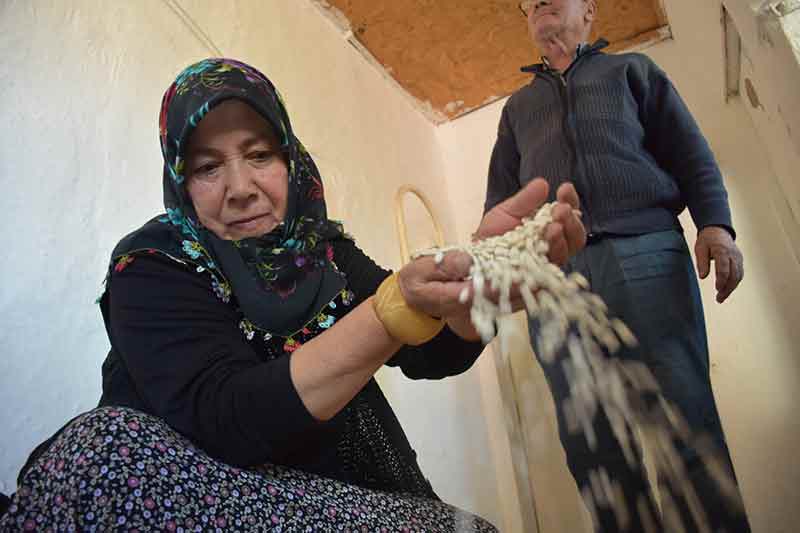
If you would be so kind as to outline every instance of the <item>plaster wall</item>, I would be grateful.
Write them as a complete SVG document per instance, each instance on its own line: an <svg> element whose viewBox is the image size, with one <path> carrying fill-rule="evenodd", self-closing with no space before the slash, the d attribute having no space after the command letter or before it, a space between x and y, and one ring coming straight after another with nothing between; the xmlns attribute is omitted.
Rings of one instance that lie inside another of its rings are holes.
<svg viewBox="0 0 800 533"><path fill-rule="evenodd" d="M756 130L763 143L775 176L774 182L770 187L770 197L781 224L791 243L796 260L800 263L800 181L797 176L797 169L800 165L800 99L797 94L800 83L800 10L794 2L767 2L752 0L724 0L724 5L734 22L742 41L742 71L741 88L742 98ZM793 7L794 11L783 14L781 6ZM768 5L776 5L776 11L769 10Z"/></svg>

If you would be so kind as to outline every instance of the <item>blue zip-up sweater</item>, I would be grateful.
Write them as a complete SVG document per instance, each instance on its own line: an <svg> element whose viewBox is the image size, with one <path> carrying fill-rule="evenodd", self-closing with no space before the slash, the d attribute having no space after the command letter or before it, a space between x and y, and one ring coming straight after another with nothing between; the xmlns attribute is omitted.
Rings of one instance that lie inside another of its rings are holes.
<svg viewBox="0 0 800 533"><path fill-rule="evenodd" d="M536 75L531 83L515 92L505 104L500 121L497 140L491 157L485 210L490 209L536 177L545 177L551 186L551 201L559 184L572 180L580 196L586 229L591 234L640 234L680 227L677 216L687 206L698 229L712 225L725 227L734 234L725 187L713 153L686 106L664 72L644 54L607 55L600 51L608 43L601 40L593 45L580 47L576 59L563 75L540 63L521 69Z"/></svg>

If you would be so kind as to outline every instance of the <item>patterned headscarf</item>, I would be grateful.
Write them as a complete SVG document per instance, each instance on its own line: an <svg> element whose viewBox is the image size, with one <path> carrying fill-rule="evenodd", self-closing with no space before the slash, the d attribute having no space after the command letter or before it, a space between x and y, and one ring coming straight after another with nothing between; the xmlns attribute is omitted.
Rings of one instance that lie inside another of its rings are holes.
<svg viewBox="0 0 800 533"><path fill-rule="evenodd" d="M161 148L164 160L163 187L166 215L155 218L139 230L123 239L114 251L112 267L119 270L138 253L162 253L181 262L195 265L198 273L209 275L214 291L226 302L233 296L247 319L258 328L269 333L289 336L312 318L344 288L344 279L333 263L333 240L344 238L341 225L328 219L320 174L313 160L293 132L285 106L275 87L262 73L250 66L231 59L214 58L201 61L182 71L163 96L159 123ZM289 178L286 216L282 224L264 236L233 241L221 239L201 225L186 189L185 150L191 135L205 115L221 103L231 99L237 99L251 106L273 127L288 165Z"/></svg>

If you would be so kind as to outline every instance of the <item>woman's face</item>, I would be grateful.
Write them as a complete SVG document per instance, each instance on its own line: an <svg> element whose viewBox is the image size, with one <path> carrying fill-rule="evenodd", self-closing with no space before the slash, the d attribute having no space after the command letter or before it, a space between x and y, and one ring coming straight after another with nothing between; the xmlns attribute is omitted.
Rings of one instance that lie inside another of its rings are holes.
<svg viewBox="0 0 800 533"><path fill-rule="evenodd" d="M282 222L286 214L288 190L288 169L280 150L279 142L270 124L248 105L238 100L228 100L218 105L205 116L191 135L185 157L186 163L187 190L200 222L221 239L232 240L261 236L269 232Z"/></svg>

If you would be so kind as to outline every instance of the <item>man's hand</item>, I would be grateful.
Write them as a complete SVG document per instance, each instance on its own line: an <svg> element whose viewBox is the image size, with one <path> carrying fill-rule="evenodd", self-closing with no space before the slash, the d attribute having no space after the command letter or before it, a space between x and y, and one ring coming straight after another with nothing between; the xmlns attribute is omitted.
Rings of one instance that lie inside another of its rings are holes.
<svg viewBox="0 0 800 533"><path fill-rule="evenodd" d="M573 255L582 249L586 242L586 233L580 218L576 212L581 206L573 184L566 183L561 185L557 191L557 204L552 210L553 221L545 230L544 237L548 242L549 246L548 259L561 266ZM477 240L505 233L521 224L522 218L534 215L538 209L548 198L549 186L544 179L538 178L533 180L513 196L500 203L485 214L478 229L472 237Z"/></svg>
<svg viewBox="0 0 800 533"><path fill-rule="evenodd" d="M724 228L716 226L707 226L700 231L695 246L698 272L700 279L705 279L710 271L710 260L714 261L716 275L717 303L723 303L742 280L744 274L742 253L738 248L729 232Z"/></svg>

